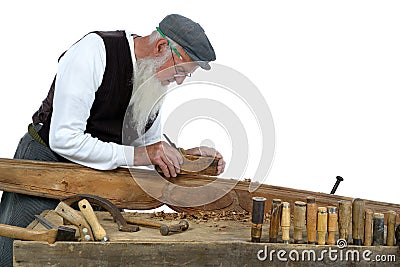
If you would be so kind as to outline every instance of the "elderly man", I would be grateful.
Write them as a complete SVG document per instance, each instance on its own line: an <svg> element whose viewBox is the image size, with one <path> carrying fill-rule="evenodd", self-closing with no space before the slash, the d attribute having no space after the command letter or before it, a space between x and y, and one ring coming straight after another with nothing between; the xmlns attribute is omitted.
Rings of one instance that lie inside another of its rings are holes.
<svg viewBox="0 0 400 267"><path fill-rule="evenodd" d="M211 68L208 62L215 60L214 50L201 26L189 19L180 15L173 14L165 17L151 35L143 37L124 31L90 33L77 42L59 58L58 70L49 92L39 109L33 116L33 123L29 125L28 132L21 140L16 151L15 158L48 161L69 161L100 170L108 170L123 166L158 165L166 177L176 176L179 172L183 159L179 152L161 140L161 131L159 111L166 88L172 82L180 84L199 67L207 70ZM25 227L33 220L33 216L46 209L54 209L58 201L13 193L4 192L0 206L0 223ZM12 265L12 239L0 238L0 266ZM185 150L187 154L208 155L216 155L219 159L218 173L223 172L225 163L219 152L212 148L203 147Z"/></svg>

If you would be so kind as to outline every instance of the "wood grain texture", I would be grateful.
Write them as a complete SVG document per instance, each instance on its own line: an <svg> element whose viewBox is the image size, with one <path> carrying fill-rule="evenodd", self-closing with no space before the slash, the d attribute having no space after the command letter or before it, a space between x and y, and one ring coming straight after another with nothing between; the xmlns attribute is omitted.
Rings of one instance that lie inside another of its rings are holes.
<svg viewBox="0 0 400 267"><path fill-rule="evenodd" d="M176 211L190 213L200 210L211 211L252 211L252 197L259 196L267 198L265 210L271 210L272 199L279 198L289 203L293 207L295 201L305 201L309 195L315 197L318 206L338 206L338 201L343 200L353 201L353 197L347 197L303 190L262 184L253 192L249 192L249 182L232 179L224 179L210 176L188 175L180 175L175 178L164 179L157 172L152 170L119 168L111 171L100 171L70 163L60 163L23 160L0 159L0 190L20 193L56 199L60 199L77 194L94 194L109 200L120 208L133 209L150 209L158 207L165 203ZM400 204L395 204L369 200L365 200L365 207L377 212L386 213L390 209L400 214ZM209 200L206 204L195 206L182 205L188 201L198 203L202 201ZM198 193L192 193L188 188L199 189ZM222 197L214 201L216 196Z"/></svg>
<svg viewBox="0 0 400 267"><path fill-rule="evenodd" d="M234 242L161 242L88 242L84 243L72 242L57 242L51 247L45 243L16 241L14 245L14 266L137 266L268 266L354 266L358 254L357 266L378 266L375 262L367 261L362 257L365 247L350 246L346 249L353 251L343 257L349 260L331 261L327 255L328 246L313 246L311 254L309 245L294 245L258 243L253 243L240 241ZM397 247L367 247L375 255L392 255L398 259L400 255ZM380 262L379 266L394 266L395 262ZM298 255L299 261L289 260L289 253L294 260ZM284 251L285 255L281 252L279 259L276 251ZM337 246L331 246L331 249L336 250ZM275 251L271 258L270 251ZM303 254L306 260L301 261ZM292 252L297 251L297 255ZM258 253L261 260L257 257Z"/></svg>

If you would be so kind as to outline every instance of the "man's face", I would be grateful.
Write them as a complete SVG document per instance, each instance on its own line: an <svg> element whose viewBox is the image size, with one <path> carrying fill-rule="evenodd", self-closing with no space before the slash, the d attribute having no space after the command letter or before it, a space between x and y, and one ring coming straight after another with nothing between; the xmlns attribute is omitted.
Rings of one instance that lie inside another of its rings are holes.
<svg viewBox="0 0 400 267"><path fill-rule="evenodd" d="M171 56L161 67L157 69L157 73L156 76L160 81L162 85L168 85L173 82L175 82L179 85L182 84L188 74L191 74L197 69L198 65L190 59L190 57L185 53L183 49L177 48L182 57L182 59L178 57L176 53L171 50L167 51Z"/></svg>

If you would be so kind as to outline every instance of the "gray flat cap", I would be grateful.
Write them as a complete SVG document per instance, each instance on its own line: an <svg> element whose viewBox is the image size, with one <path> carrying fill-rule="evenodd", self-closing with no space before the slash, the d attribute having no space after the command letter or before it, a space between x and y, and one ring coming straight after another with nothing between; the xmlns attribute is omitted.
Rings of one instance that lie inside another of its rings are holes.
<svg viewBox="0 0 400 267"><path fill-rule="evenodd" d="M207 63L216 59L216 56L213 48L203 29L199 24L195 22L190 19L178 14L172 14L165 17L159 24L159 29L168 37L181 46L184 50L190 57L194 61L203 69L208 70L212 67Z"/></svg>

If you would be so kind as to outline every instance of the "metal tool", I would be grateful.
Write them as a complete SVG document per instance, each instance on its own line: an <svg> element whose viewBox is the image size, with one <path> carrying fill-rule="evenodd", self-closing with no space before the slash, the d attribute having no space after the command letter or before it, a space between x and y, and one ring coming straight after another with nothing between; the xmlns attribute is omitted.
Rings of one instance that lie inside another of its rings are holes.
<svg viewBox="0 0 400 267"><path fill-rule="evenodd" d="M315 197L310 196L308 197L307 198L307 204L306 215L307 219L306 226L307 230L308 244L314 244L316 243L316 239L317 219L317 205L315 199Z"/></svg>
<svg viewBox="0 0 400 267"><path fill-rule="evenodd" d="M119 232L120 231L129 232L135 232L139 230L139 227L136 225L128 225L125 219L122 215L118 208L112 203L108 200L104 198L98 196L87 194L77 194L79 195L72 196L65 199L62 201L68 205L72 205L83 199L87 199L90 203L101 207L108 211L111 215L118 225Z"/></svg>
<svg viewBox="0 0 400 267"><path fill-rule="evenodd" d="M266 199L267 198L261 197L253 197L252 200L253 200L252 213L251 237L251 242L260 242L261 237L262 233L262 226L264 219L264 210Z"/></svg>
<svg viewBox="0 0 400 267"><path fill-rule="evenodd" d="M75 239L75 235L76 231L74 228L62 226L57 226L52 223L43 217L39 215L35 215L36 220L40 223L47 229L57 229L58 231L55 242L56 241L74 241Z"/></svg>
<svg viewBox="0 0 400 267"><path fill-rule="evenodd" d="M365 204L363 200L359 198L357 198L353 200L352 209L352 230L353 244L356 245L360 246L363 244L364 234L364 222Z"/></svg>
<svg viewBox="0 0 400 267"><path fill-rule="evenodd" d="M172 232L176 232L174 233L186 231L189 227L189 222L186 220L181 220L178 224L172 225L161 224L161 223L145 221L127 217L125 219L127 223L129 223L141 226L155 228L159 228L161 235L165 236Z"/></svg>
<svg viewBox="0 0 400 267"><path fill-rule="evenodd" d="M306 222L306 203L301 201L296 201L294 207L294 216L293 220L294 230L293 237L295 245L296 244L300 244L304 243L303 240L303 230L305 230Z"/></svg>
<svg viewBox="0 0 400 267"><path fill-rule="evenodd" d="M280 199L273 199L272 202L270 217L269 242L272 243L276 243L277 241L279 230L281 215L281 210L282 200Z"/></svg>
<svg viewBox="0 0 400 267"><path fill-rule="evenodd" d="M344 179L340 176L336 176L336 181L333 188L332 189L330 193L331 194L335 194L336 191L341 181L342 182Z"/></svg>
<svg viewBox="0 0 400 267"><path fill-rule="evenodd" d="M96 215L93 210L92 206L90 204L86 199L83 199L77 203L81 212L90 226L92 230L94 236L96 240L104 242L108 241L109 239L106 233L106 232L99 222Z"/></svg>
<svg viewBox="0 0 400 267"><path fill-rule="evenodd" d="M166 139L167 141L170 145L171 146L176 149L179 150L175 144L175 143L172 142L166 134L163 134L163 135Z"/></svg>
<svg viewBox="0 0 400 267"><path fill-rule="evenodd" d="M82 215L67 204L65 202L61 201L55 209L56 213L62 217L67 221L76 226L79 228L81 239L83 241L93 241L95 240L93 234L89 225Z"/></svg>

